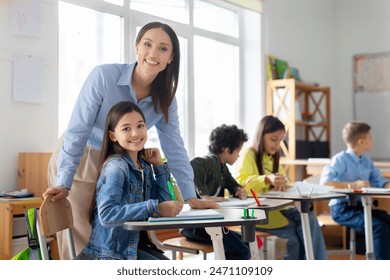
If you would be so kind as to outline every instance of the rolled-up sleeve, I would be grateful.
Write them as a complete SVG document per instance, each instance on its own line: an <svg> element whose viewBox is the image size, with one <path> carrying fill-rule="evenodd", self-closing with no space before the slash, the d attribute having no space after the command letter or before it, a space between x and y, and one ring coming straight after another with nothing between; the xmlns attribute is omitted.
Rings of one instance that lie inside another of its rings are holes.
<svg viewBox="0 0 390 280"><path fill-rule="evenodd" d="M95 122L96 117L103 101L103 94L99 89L104 88L104 82L101 76L99 68L95 68L87 78L81 90L72 113L67 130L64 136L64 143L60 151L58 162L58 170L56 182L56 186L64 186L71 189L72 182L89 137Z"/></svg>

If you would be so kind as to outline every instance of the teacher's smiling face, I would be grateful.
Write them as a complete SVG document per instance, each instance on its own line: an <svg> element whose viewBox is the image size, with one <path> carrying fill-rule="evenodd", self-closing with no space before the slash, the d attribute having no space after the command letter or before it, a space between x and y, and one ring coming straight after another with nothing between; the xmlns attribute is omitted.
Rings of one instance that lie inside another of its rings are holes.
<svg viewBox="0 0 390 280"><path fill-rule="evenodd" d="M152 28L144 33L136 48L138 66L145 73L157 76L159 72L163 71L171 62L173 58L173 48L171 40L168 34L161 28Z"/></svg>

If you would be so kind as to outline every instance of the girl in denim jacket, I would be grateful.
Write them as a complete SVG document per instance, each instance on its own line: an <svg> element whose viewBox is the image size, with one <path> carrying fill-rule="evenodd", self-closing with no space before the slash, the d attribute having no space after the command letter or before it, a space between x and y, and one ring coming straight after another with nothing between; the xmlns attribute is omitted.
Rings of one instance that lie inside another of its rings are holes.
<svg viewBox="0 0 390 280"><path fill-rule="evenodd" d="M167 216L175 216L181 211L183 204L172 200L167 185L170 175L167 165L163 163L159 150L155 148L144 149L144 145L147 139L147 130L144 115L137 105L129 101L123 101L112 107L108 114L105 126L101 157L101 166L100 175L96 187L96 194L91 204L90 214L90 221L92 225L92 231L88 242L85 247L76 258L85 260L96 259L167 259L149 239L146 232L123 230L123 223L130 220L145 220L150 217Z"/></svg>

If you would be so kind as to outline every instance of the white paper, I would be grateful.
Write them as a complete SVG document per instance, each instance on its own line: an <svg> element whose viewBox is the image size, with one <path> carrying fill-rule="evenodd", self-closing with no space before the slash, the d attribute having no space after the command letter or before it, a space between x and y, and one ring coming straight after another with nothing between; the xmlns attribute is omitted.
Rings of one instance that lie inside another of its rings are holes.
<svg viewBox="0 0 390 280"><path fill-rule="evenodd" d="M222 207L244 207L252 205L257 205L257 204L254 198L247 198L246 200L242 200L237 198L231 198L226 201L220 202L215 202L218 204ZM259 198L260 202L263 202L267 199L263 198Z"/></svg>
<svg viewBox="0 0 390 280"><path fill-rule="evenodd" d="M380 188L372 187L368 187L366 188L362 188L363 191L369 192L384 193L390 192L390 189L388 188Z"/></svg>
<svg viewBox="0 0 390 280"><path fill-rule="evenodd" d="M41 0L12 0L10 11L10 27L13 34L23 35L35 37L40 37L41 23Z"/></svg>
<svg viewBox="0 0 390 280"><path fill-rule="evenodd" d="M19 102L41 103L43 100L43 73L44 61L43 57L37 55L17 53L13 57L13 100Z"/></svg>
<svg viewBox="0 0 390 280"><path fill-rule="evenodd" d="M266 193L269 194L274 194L295 195L304 195L306 196L310 194L323 194L328 193L334 188L330 186L326 186L318 184L303 182L295 182L290 188L285 191L271 191Z"/></svg>

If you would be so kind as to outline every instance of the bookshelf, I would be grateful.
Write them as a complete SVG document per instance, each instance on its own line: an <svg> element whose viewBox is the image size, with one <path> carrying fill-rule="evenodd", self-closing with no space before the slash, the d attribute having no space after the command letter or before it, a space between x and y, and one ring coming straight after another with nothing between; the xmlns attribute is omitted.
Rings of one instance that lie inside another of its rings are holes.
<svg viewBox="0 0 390 280"><path fill-rule="evenodd" d="M283 158L287 160L304 159L312 157L329 157L330 145L330 88L306 83L298 82L294 79L278 79L267 81L267 114L277 117L284 123L287 132L286 139L281 145ZM294 164L288 164L286 167L290 180L295 182L296 172Z"/></svg>

